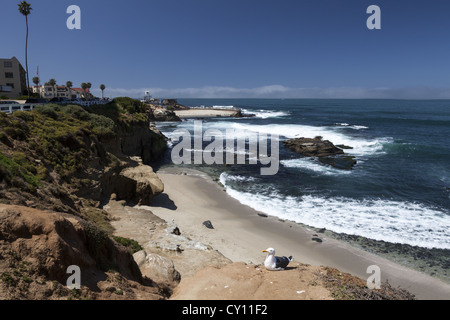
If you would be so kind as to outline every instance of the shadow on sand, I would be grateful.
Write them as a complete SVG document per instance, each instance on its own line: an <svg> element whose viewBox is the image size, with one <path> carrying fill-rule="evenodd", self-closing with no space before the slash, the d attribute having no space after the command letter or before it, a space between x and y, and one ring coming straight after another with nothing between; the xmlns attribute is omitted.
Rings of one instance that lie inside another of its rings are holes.
<svg viewBox="0 0 450 320"><path fill-rule="evenodd" d="M165 193L162 193L154 198L152 201L151 206L154 207L158 207L165 208L171 210L176 210L177 208L173 200L171 200L169 196Z"/></svg>

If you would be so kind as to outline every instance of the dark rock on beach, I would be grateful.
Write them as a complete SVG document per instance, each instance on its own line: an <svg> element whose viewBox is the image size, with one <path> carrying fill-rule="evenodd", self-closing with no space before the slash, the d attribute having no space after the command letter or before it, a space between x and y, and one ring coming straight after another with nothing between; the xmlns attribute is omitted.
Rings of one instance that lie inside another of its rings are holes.
<svg viewBox="0 0 450 320"><path fill-rule="evenodd" d="M202 223L202 224L209 229L214 229L214 228L210 220L207 220Z"/></svg>

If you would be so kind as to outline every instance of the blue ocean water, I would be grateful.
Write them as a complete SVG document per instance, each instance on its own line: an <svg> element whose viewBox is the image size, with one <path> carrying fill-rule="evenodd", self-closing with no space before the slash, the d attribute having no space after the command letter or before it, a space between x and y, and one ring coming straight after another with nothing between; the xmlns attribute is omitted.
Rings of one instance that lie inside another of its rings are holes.
<svg viewBox="0 0 450 320"><path fill-rule="evenodd" d="M388 245L401 245L401 254L410 256L410 261L426 259L427 268L435 268L430 273L447 274L450 262L450 100L419 101L395 100L242 99L179 99L180 103L191 107L240 108L246 113L256 114L248 118L225 118L203 119L203 130L212 128L224 131L229 127L243 133L253 132L279 135L280 161L279 172L274 176L261 176L258 165L196 166L219 178L229 194L245 204L267 214L290 220L315 228L323 228L354 242L355 238L368 240L364 247L375 252L382 242L384 252L395 251ZM320 136L334 143L353 147L344 151L355 157L357 163L353 170L341 170L323 164L316 159L302 157L283 146L282 140L298 137L311 137ZM166 123L158 125L161 131L168 136L177 128L193 129L193 119L178 123Z"/></svg>

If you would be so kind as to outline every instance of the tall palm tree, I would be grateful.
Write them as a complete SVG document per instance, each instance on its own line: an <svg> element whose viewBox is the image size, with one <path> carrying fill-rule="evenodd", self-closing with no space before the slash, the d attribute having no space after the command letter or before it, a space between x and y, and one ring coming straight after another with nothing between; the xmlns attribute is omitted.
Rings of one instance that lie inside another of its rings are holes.
<svg viewBox="0 0 450 320"><path fill-rule="evenodd" d="M25 1L23 1L18 4L18 9L21 14L25 16L26 22L26 40L25 53L26 65L27 85L27 92L29 98L30 96L30 92L29 87L30 87L29 83L28 62L28 16L30 13L32 9L30 4Z"/></svg>
<svg viewBox="0 0 450 320"><path fill-rule="evenodd" d="M105 88L106 90L106 87L103 83L102 85L101 83L100 88L102 92L102 99L104 99L104 93L103 95Z"/></svg>
<svg viewBox="0 0 450 320"><path fill-rule="evenodd" d="M87 88L90 93L90 90L92 86L92 85L89 81L87 84Z"/></svg>
<svg viewBox="0 0 450 320"><path fill-rule="evenodd" d="M68 88L69 100L72 96L71 93L71 89L73 85L74 84L70 81L67 81L66 83L66 87Z"/></svg>
<svg viewBox="0 0 450 320"><path fill-rule="evenodd" d="M87 83L81 83L81 87L83 90L84 95L83 93L83 95L86 100L86 89L88 88Z"/></svg>
<svg viewBox="0 0 450 320"><path fill-rule="evenodd" d="M55 79L53 78L51 79L45 84L53 87L53 97L57 97L57 93L56 86L57 84Z"/></svg>

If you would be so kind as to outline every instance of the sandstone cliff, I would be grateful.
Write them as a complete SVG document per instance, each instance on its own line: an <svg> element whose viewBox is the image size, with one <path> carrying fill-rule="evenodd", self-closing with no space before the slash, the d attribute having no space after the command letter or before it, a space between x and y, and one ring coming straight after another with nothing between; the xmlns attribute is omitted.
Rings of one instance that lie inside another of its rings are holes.
<svg viewBox="0 0 450 320"><path fill-rule="evenodd" d="M0 299L153 299L162 299L167 298L169 292L166 287L158 285L149 279L142 276L138 266L127 249L117 244L96 226L72 215L34 209L20 206L0 205ZM66 283L72 272L67 273L67 268L73 264L81 268L81 289L68 290Z"/></svg>

